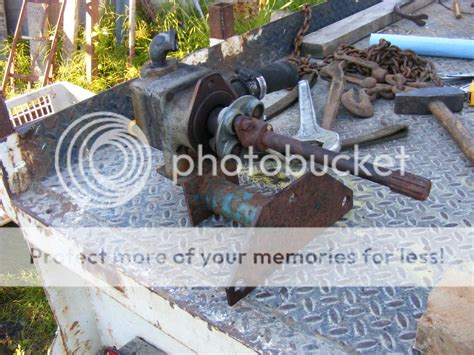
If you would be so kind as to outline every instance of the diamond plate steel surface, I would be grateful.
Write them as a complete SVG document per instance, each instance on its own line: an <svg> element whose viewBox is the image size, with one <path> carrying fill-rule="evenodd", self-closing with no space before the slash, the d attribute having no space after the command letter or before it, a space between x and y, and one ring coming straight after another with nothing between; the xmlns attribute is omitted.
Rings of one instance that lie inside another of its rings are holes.
<svg viewBox="0 0 474 355"><path fill-rule="evenodd" d="M152 289L176 305L236 338L243 343L263 353L301 352L359 352L363 353L386 352L412 353L417 321L424 311L429 288L259 288L232 308L227 306L223 290L213 289L153 288L153 279L148 275L129 270L138 280L146 280ZM334 126L344 139L389 123L406 123L411 127L408 137L361 149L361 154L394 153L403 145L408 155L407 170L433 180L433 188L428 201L420 202L390 192L388 188L353 177L343 177L344 183L354 190L354 209L337 223L337 227L429 227L472 227L474 223L474 172L447 133L432 116L398 116L393 113L393 102L380 100L375 104L376 116L370 119L357 119L342 111ZM55 176L45 177L30 190L15 198L18 205L49 225L62 226L101 226L133 227L190 226L182 190L153 171L146 190L124 206L110 210L96 209L84 210L72 204L61 189ZM463 36L467 33L474 34L474 23L469 15L458 21L437 3L421 10L430 16L426 26L420 28L405 19L383 30L387 32L437 36ZM276 130L290 135L296 132L298 124L298 109L294 107L271 122ZM435 58L435 62L440 73L474 71L474 61ZM316 106L321 118L328 84L321 80L313 90ZM467 108L456 116L474 133L474 109ZM206 226L233 226L231 222L218 217L213 217L202 223ZM118 168L120 161L108 155L101 161L112 170ZM95 241L77 240L82 243L108 243L105 237ZM161 160L160 152L154 151L155 164ZM141 241L138 239L123 241L132 245ZM366 39L357 45L368 45Z"/></svg>

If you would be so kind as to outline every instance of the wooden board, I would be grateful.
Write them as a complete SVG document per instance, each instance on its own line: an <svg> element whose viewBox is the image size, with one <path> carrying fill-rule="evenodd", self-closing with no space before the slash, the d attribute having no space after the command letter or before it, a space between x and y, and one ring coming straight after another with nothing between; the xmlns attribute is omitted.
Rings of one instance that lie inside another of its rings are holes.
<svg viewBox="0 0 474 355"><path fill-rule="evenodd" d="M79 11L80 7L79 0L67 0L65 9L63 26L64 32L62 46L62 53L64 59L71 59L73 54L76 49L76 42L79 26Z"/></svg>
<svg viewBox="0 0 474 355"><path fill-rule="evenodd" d="M7 31L6 16L5 11L4 0L0 0L0 41L2 41L6 40L7 36Z"/></svg>
<svg viewBox="0 0 474 355"><path fill-rule="evenodd" d="M26 17L28 29L28 36L35 38L47 36L48 29L47 25L48 19L49 6L39 3L28 3ZM30 55L32 63L32 73L40 76L44 75L46 66L47 47L46 42L40 40L30 39L29 41Z"/></svg>
<svg viewBox="0 0 474 355"><path fill-rule="evenodd" d="M99 0L86 0L86 24L85 28L86 36L86 77L88 82L91 83L93 79L97 76L97 56L95 52L95 43L97 39L97 35L94 30L94 26L98 23L99 19Z"/></svg>
<svg viewBox="0 0 474 355"><path fill-rule="evenodd" d="M440 282L431 292L428 299L428 305L426 311L418 323L415 348L427 354L474 354L474 287L455 287L458 285L474 284L474 275L472 274L460 271L448 270L445 274Z"/></svg>
<svg viewBox="0 0 474 355"><path fill-rule="evenodd" d="M398 20L400 18L393 12L393 8L400 0L384 0L384 1L369 8L305 36L302 45L302 53L305 55L310 54L315 57L322 58L330 54L342 43L351 44L381 29ZM424 7L433 2L433 0L415 0L415 1L403 7L402 10L407 13L412 13Z"/></svg>

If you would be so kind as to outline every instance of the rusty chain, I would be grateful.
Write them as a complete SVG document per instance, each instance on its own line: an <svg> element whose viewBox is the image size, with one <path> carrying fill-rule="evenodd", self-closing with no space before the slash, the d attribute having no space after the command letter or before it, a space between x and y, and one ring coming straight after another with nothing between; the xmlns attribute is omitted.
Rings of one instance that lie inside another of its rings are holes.
<svg viewBox="0 0 474 355"><path fill-rule="evenodd" d="M369 48L361 50L349 45L341 45L333 52L337 55L345 54L355 58L366 60L375 63L381 68L387 70L387 74L401 74L408 83L431 83L436 86L441 86L442 82L437 74L433 63L429 60L421 57L411 50L402 50L388 41L381 39L379 44L370 46ZM370 76L370 69L349 62L346 68L346 73L356 73L365 76ZM335 55L333 54L323 59L325 66L335 60Z"/></svg>
<svg viewBox="0 0 474 355"><path fill-rule="evenodd" d="M381 40L378 45L373 45L366 49L358 49L353 46L347 45L341 45L336 49L335 53L350 55L355 58L363 59L377 64L381 68L386 69L388 74L402 74L408 85L422 83L429 85L441 86L442 82L437 74L433 63L429 60L418 56L414 51L408 50L402 50L398 47L385 40ZM305 56L301 56L301 47L304 37L310 26L312 15L311 7L306 3L303 8L304 18L303 23L296 36L294 42L294 49L288 60L297 66L300 76L307 74L318 74L321 68L335 60L334 54L326 57L322 65L311 62L311 55ZM365 76L370 76L370 69L349 62L345 70L346 73L356 73Z"/></svg>
<svg viewBox="0 0 474 355"><path fill-rule="evenodd" d="M300 76L307 74L318 73L319 69L319 65L310 61L311 57L310 55L306 56L301 56L301 46L303 42L304 37L310 26L312 15L311 7L307 3L303 7L304 16L304 20L302 25L297 34L294 41L294 49L289 59L289 61L297 66Z"/></svg>

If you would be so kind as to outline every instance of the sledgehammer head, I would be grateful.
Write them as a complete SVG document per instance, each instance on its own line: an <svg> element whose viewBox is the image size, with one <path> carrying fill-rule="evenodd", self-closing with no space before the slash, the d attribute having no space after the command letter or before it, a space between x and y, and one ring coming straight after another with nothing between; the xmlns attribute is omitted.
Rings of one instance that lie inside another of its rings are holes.
<svg viewBox="0 0 474 355"><path fill-rule="evenodd" d="M428 103L435 101L441 101L453 112L458 112L462 110L464 101L464 92L458 88L450 87L431 87L427 88L417 89L406 92L397 93L395 97L395 113L400 114L407 114L418 115L429 114L431 113L428 107Z"/></svg>

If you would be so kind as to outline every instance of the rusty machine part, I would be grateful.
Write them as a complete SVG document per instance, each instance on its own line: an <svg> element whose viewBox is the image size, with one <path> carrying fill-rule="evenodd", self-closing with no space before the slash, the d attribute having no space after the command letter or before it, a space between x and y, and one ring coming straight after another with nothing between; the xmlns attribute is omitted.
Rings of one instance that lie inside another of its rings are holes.
<svg viewBox="0 0 474 355"><path fill-rule="evenodd" d="M270 149L284 154L286 143L291 149L291 153L299 154L320 164L334 162L335 168L355 174L358 164L350 159L339 159L337 153L272 132L271 127L261 119L264 111L263 106L257 98L262 96L262 86L266 87L265 92L279 90L286 86L293 86L297 71L292 63L272 63L268 67L254 70L266 84L253 81L258 89L251 89L251 85L243 85L242 80L226 81L221 75L197 66L187 65L170 60L164 64L151 58L151 63L147 63L142 71L142 78L131 83L132 97L137 124L148 138L150 143L163 151L164 163L163 174L170 177L174 175L173 157L185 152L194 157L201 147L203 152L223 159L230 154L238 154L245 148L253 147L263 153ZM221 178L220 186L211 182L212 176L203 174L192 179L181 179L191 216L195 214L197 200L207 208L200 206L200 210L221 214L244 225L264 225L262 221L272 221L267 226L322 226L321 212L316 211L300 214L305 219L297 218L262 219L262 210L271 202L257 193L238 193L238 187L233 179ZM409 174L403 176L398 172L376 167L366 163L366 171L361 171L356 175L389 187L394 191L419 200L427 199L431 186L428 180ZM294 195L299 205L305 205L318 196L321 211L329 207L329 200L337 197L332 191L344 191L340 197L351 198L338 180L330 178L333 186L325 190L329 195L326 200L319 194ZM298 191L299 183L289 185L282 194ZM341 218L347 211L344 207L336 211ZM165 41L161 43L164 48L175 48ZM193 217L193 223L199 223L201 218ZM242 76L254 80L257 76ZM261 131L258 127L264 127L266 133ZM241 95L250 91L253 95ZM280 82L274 78L285 79ZM280 199L278 194L273 198ZM162 53L157 49L154 53Z"/></svg>
<svg viewBox="0 0 474 355"><path fill-rule="evenodd" d="M235 221L244 226L259 227L322 227L331 226L352 208L352 190L326 174L322 176L317 176L311 173L307 173L274 195L268 196L241 188L238 184L238 179L231 179L220 172L217 176L208 171L199 176L196 172L179 180L179 182L183 187L191 220L195 226L212 215L217 214Z"/></svg>
<svg viewBox="0 0 474 355"><path fill-rule="evenodd" d="M412 0L402 4L403 5L397 4L395 5L393 10L395 14L402 18L409 20L413 22L420 27L425 25L428 18L428 14L419 14L417 15L407 14L400 9L416 0Z"/></svg>
<svg viewBox="0 0 474 355"><path fill-rule="evenodd" d="M395 102L395 113L406 114L428 114L432 113L446 129L471 164L474 164L474 137L460 121L454 116L452 112L458 112L462 110L464 103L464 92L458 88L450 87L445 87L441 88L427 88L414 90L406 93L400 93L396 95Z"/></svg>
<svg viewBox="0 0 474 355"><path fill-rule="evenodd" d="M344 61L334 61L334 62L322 68L320 72L320 75L326 78L330 78L331 82L325 108L324 111L321 126L325 129L331 129L332 126L336 118L337 112L338 112L341 100L341 95L343 94L345 85L344 69L345 63Z"/></svg>
<svg viewBox="0 0 474 355"><path fill-rule="evenodd" d="M154 41L154 49L150 51L151 61L142 66L141 77L130 84L136 122L152 146L162 150L164 164L159 170L164 176L173 177L179 168L173 159L181 154L187 154L188 158L196 160L200 152L213 155L221 164L217 167L206 165L193 169L187 166L189 174L177 178L177 183L182 185L192 225L196 225L213 214L221 215L244 226L289 227L323 227L332 225L353 207L352 191L329 174L305 174L274 195L270 196L239 187L236 166L227 159L231 154L240 155L252 147L258 152L264 153L272 150L284 154L288 145L292 154L297 154L321 164L333 164L338 170L354 173L360 168L354 160L342 158L335 152L285 136L274 133L272 127L263 121L264 107L259 99L267 93L296 85L299 77L297 67L290 62L278 62L256 70L242 69L230 80L206 68L180 63L173 59L163 59L168 51L176 49L174 32L170 31ZM427 199L432 184L429 180L407 173L390 170L365 163L356 175L389 187L394 191L419 200ZM227 295L229 303L239 299L248 291L227 289Z"/></svg>
<svg viewBox="0 0 474 355"><path fill-rule="evenodd" d="M289 137L274 133L271 126L262 121L251 117L244 116L240 116L235 120L234 129L236 134L241 144L245 147L254 147L261 151L265 151L271 149L284 154L286 146L290 147L290 153L294 154L298 154L308 159L314 159L315 162L322 163L326 161L330 164L332 164L340 171L348 172L352 174L356 173L357 162L352 159L342 158L336 152L330 151L320 147L296 140ZM399 171L393 171L367 163L365 166L368 172L360 171L357 176L377 183L388 187L393 191L415 199L423 201L428 197L431 188L431 184L430 180L408 173L403 173Z"/></svg>

